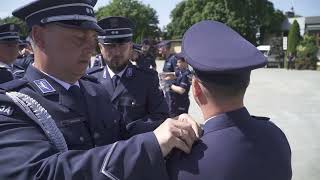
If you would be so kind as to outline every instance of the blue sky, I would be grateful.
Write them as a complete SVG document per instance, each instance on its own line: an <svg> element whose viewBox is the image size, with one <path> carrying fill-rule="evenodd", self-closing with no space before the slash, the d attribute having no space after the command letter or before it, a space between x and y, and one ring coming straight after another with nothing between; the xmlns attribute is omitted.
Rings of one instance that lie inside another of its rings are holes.
<svg viewBox="0 0 320 180"><path fill-rule="evenodd" d="M303 16L320 16L320 0L269 0L274 3L275 8L279 9L283 11L288 11L293 5L296 13ZM168 24L170 20L169 16L172 9L174 9L175 5L182 0L141 0L143 3L148 4L157 11L160 23L159 26L162 27ZM33 0L2 0L0 8L0 18L6 17L11 15L11 13L15 8L25 4ZM95 8L96 9L99 7L106 5L111 1L109 0L99 0Z"/></svg>

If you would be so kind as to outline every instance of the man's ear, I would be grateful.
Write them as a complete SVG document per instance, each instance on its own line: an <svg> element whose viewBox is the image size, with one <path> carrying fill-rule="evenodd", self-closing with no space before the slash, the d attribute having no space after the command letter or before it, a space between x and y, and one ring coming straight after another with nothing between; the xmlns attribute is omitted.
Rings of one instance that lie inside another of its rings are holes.
<svg viewBox="0 0 320 180"><path fill-rule="evenodd" d="M207 98L201 86L201 81L198 79L194 77L192 79L192 91L194 98L200 107L200 105L202 105L207 104L207 99L205 98Z"/></svg>
<svg viewBox="0 0 320 180"><path fill-rule="evenodd" d="M44 31L45 31L44 27L43 27L36 25L34 27L33 25L31 32L31 36L33 41L36 46L43 50L45 49L45 42L44 38L45 40Z"/></svg>
<svg viewBox="0 0 320 180"><path fill-rule="evenodd" d="M193 96L198 98L201 94L202 92L201 93L201 88L199 84L199 80L196 78L192 78L192 88Z"/></svg>

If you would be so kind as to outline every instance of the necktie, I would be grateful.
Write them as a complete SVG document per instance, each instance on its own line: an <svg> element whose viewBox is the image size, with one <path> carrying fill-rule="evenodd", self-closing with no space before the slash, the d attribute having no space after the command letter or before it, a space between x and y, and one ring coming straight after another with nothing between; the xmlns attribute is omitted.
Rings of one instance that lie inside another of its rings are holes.
<svg viewBox="0 0 320 180"><path fill-rule="evenodd" d="M78 109L80 113L85 115L86 113L86 104L82 93L79 86L75 85L72 85L68 90L69 95L70 95L77 106L77 110Z"/></svg>
<svg viewBox="0 0 320 180"><path fill-rule="evenodd" d="M118 75L114 75L112 78L112 83L115 90L119 82L120 78Z"/></svg>

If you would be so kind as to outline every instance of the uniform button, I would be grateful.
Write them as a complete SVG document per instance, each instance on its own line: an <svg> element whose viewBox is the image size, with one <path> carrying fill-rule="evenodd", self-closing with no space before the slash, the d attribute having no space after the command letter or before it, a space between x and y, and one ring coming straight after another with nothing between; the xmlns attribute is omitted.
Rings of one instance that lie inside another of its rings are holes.
<svg viewBox="0 0 320 180"><path fill-rule="evenodd" d="M118 121L119 120L114 120L114 123L117 123Z"/></svg>
<svg viewBox="0 0 320 180"><path fill-rule="evenodd" d="M84 142L84 137L81 136L80 139L81 142Z"/></svg>
<svg viewBox="0 0 320 180"><path fill-rule="evenodd" d="M100 137L100 134L98 133L94 133L94 138L96 139Z"/></svg>

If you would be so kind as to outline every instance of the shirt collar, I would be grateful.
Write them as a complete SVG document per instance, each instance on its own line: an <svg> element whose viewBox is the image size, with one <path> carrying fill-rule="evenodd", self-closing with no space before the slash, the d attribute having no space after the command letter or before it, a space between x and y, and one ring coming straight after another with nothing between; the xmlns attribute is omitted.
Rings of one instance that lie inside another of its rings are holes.
<svg viewBox="0 0 320 180"><path fill-rule="evenodd" d="M111 79L114 75L116 75L108 66L107 64L103 74L103 77L106 78L106 71L107 69L110 76ZM121 78L128 66L126 66L122 71L117 74L117 75Z"/></svg>
<svg viewBox="0 0 320 180"><path fill-rule="evenodd" d="M79 82L80 81L76 81L74 84L70 84L54 77L42 71L41 72L51 78L66 89L66 90L70 90L69 89L72 85L76 85L76 86L80 87Z"/></svg>
<svg viewBox="0 0 320 180"><path fill-rule="evenodd" d="M219 115L215 115L215 116L210 117L203 122L204 126L208 121L213 120L213 118L217 117Z"/></svg>

